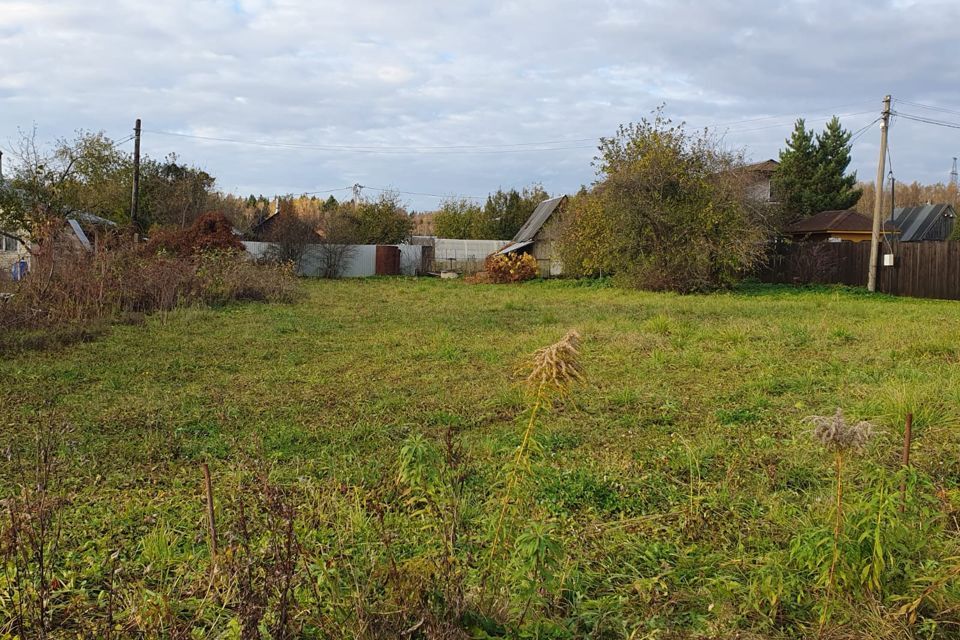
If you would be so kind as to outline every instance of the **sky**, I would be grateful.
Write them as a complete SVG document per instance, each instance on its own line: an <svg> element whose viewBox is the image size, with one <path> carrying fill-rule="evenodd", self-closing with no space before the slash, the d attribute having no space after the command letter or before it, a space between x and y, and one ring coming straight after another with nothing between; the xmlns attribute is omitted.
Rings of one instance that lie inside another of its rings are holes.
<svg viewBox="0 0 960 640"><path fill-rule="evenodd" d="M0 0L0 150L14 148L20 131L36 127L38 140L50 142L79 130L104 131L118 142L130 136L136 117L143 120L142 152L158 159L170 153L215 175L220 190L242 194L297 194L364 185L364 196L389 188L398 190L411 208L429 211L447 196L483 197L491 191L540 183L552 194L569 193L596 179L592 163L598 139L664 105L666 115L693 128L709 126L728 148L742 150L754 161L775 158L799 115L817 129L834 113L856 137L851 167L863 181L875 178L880 133L876 121L884 94L893 95L895 115L890 130L890 160L898 181L947 182L953 156L960 155L960 129L909 120L908 115L960 124L960 70L955 61L960 2L711 0L534 0L519 2L357 0L351 3L296 0ZM330 193L349 198L348 189Z"/></svg>

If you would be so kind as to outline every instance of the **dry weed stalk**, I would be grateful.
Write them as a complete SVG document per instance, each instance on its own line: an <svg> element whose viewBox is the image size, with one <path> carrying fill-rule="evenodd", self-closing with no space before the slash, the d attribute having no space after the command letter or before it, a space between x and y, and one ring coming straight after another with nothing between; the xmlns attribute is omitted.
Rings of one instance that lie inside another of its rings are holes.
<svg viewBox="0 0 960 640"><path fill-rule="evenodd" d="M580 334L575 330L570 330L560 341L537 350L531 356L525 367L529 372L525 380L526 385L539 397L547 393L554 393L560 396L567 396L573 385L583 380L583 370L579 361L580 351Z"/></svg>
<svg viewBox="0 0 960 640"><path fill-rule="evenodd" d="M811 416L805 419L814 426L812 436L828 450L834 452L835 462L835 514L833 556L829 572L829 585L831 589L835 586L835 571L839 556L839 543L843 520L843 482L842 478L844 457L846 453L862 449L872 436L874 427L872 423L865 421L854 423L848 423L843 414L842 409L838 408L833 416Z"/></svg>
<svg viewBox="0 0 960 640"><path fill-rule="evenodd" d="M525 467L529 459L530 444L537 417L544 404L552 398L568 396L573 386L585 380L580 360L580 334L575 330L570 330L560 341L535 351L519 370L528 372L524 380L525 386L533 395L533 402L527 424L521 442L516 451L512 466L509 472L490 552L488 565L484 575L488 575L500 543L505 518L514 491L519 480L520 470Z"/></svg>

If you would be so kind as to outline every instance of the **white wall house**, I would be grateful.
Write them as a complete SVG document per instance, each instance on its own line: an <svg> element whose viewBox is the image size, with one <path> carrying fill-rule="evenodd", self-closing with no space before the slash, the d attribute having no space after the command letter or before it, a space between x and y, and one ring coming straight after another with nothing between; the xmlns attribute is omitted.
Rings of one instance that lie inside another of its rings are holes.
<svg viewBox="0 0 960 640"><path fill-rule="evenodd" d="M0 269L4 274L9 275L14 265L23 259L29 261L29 253L26 246L16 238L16 234L10 234L0 231Z"/></svg>

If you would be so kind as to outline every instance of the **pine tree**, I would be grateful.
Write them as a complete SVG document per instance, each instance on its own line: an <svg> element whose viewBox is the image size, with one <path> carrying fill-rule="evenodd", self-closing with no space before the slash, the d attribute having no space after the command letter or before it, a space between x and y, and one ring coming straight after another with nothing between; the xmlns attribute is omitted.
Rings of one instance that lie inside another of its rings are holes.
<svg viewBox="0 0 960 640"><path fill-rule="evenodd" d="M773 177L774 190L778 194L785 213L785 222L790 222L825 210L846 209L855 206L861 195L861 191L856 184L856 173L846 174L850 161L850 133L843 129L838 118L834 117L819 134L806 130L804 119L798 119L790 139L786 140L786 148L780 152L780 165Z"/></svg>
<svg viewBox="0 0 960 640"><path fill-rule="evenodd" d="M819 210L832 210L847 209L855 206L863 192L857 186L856 172L846 175L846 170L851 161L850 152L850 142L851 134L843 129L838 118L834 116L826 126L825 130L817 136L817 146L818 168L816 175L817 204Z"/></svg>
<svg viewBox="0 0 960 640"><path fill-rule="evenodd" d="M806 129L804 120L801 118L796 121L794 130L791 136L786 142L786 149L781 150L779 157L780 164L772 179L774 192L777 194L787 216L787 222L819 212L813 195L815 191L815 183L818 167L818 156L813 132Z"/></svg>

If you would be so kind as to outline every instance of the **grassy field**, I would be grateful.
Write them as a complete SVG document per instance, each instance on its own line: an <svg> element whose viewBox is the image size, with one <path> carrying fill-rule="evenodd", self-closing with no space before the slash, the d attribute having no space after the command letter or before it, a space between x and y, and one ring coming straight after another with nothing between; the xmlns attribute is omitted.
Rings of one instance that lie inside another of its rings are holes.
<svg viewBox="0 0 960 640"><path fill-rule="evenodd" d="M41 615L55 637L257 637L491 637L594 638L960 637L960 307L951 302L870 296L857 291L748 287L729 294L679 297L565 281L494 287L436 280L373 279L306 283L301 303L184 310L149 318L146 326L122 326L92 343L0 360L0 421L9 454L0 462L7 573L0 577L0 638ZM559 340L570 328L580 331L586 383L536 418L531 455L512 466L532 405L515 372L533 350ZM843 522L835 538L835 456L812 438L804 417L836 411L877 426L868 447L843 457ZM213 573L204 515L201 462L212 469L220 542L219 568ZM62 528L56 547L10 534L31 508ZM914 413L913 472L899 472L904 417ZM51 503L38 506L37 469L49 467ZM908 483L906 510L900 515L899 479ZM38 548L48 548L43 573L34 565ZM42 465L44 447L59 455Z"/></svg>

